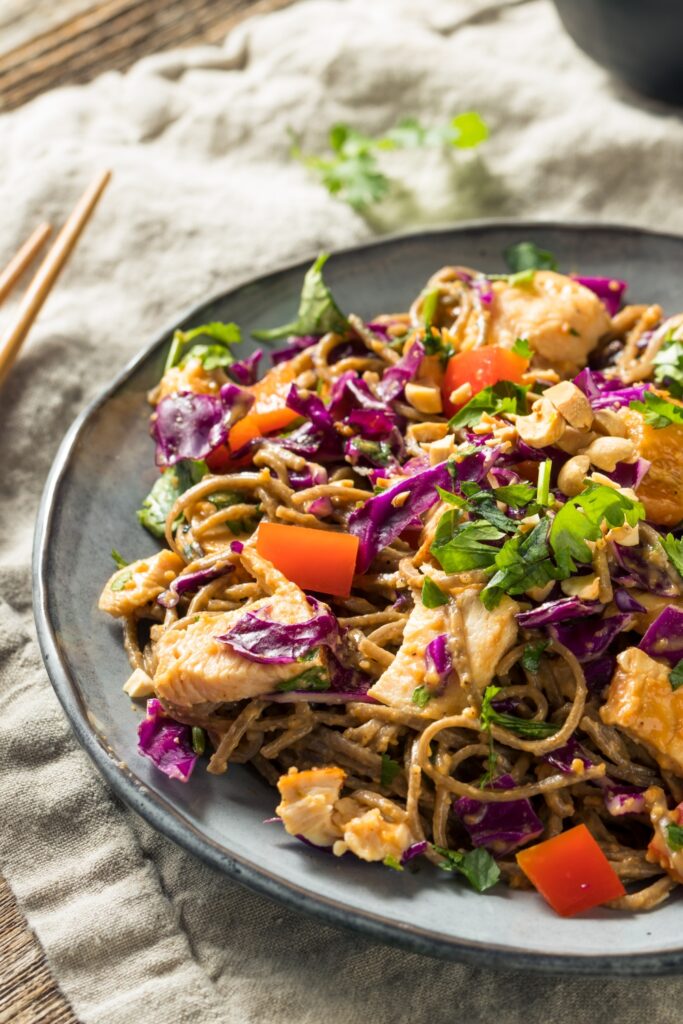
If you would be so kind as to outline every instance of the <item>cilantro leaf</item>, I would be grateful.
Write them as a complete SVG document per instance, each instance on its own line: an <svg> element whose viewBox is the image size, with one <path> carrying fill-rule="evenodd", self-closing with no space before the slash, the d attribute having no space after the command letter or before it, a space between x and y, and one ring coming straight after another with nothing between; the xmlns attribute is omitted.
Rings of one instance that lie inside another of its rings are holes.
<svg viewBox="0 0 683 1024"><path fill-rule="evenodd" d="M421 597L423 605L427 608L434 608L448 603L449 597L441 589L438 585L433 582L430 577L425 577L422 589Z"/></svg>
<svg viewBox="0 0 683 1024"><path fill-rule="evenodd" d="M662 544L669 559L679 574L683 576L683 539L676 539L673 534L669 533L666 537L660 538Z"/></svg>
<svg viewBox="0 0 683 1024"><path fill-rule="evenodd" d="M526 719L496 710L493 705L493 701L502 689L494 685L489 685L485 690L480 713L480 720L484 731L490 732L492 726L495 725L508 730L523 738L532 739L540 739L556 733L559 727L553 723Z"/></svg>
<svg viewBox="0 0 683 1024"><path fill-rule="evenodd" d="M502 502L508 506L517 509L522 508L529 504L536 496L536 490L531 484L525 483L519 483L498 487L493 489L493 493L496 499Z"/></svg>
<svg viewBox="0 0 683 1024"><path fill-rule="evenodd" d="M525 359L531 359L533 355L533 351L527 339L521 338L521 337L517 338L512 348L513 353L514 353Z"/></svg>
<svg viewBox="0 0 683 1024"><path fill-rule="evenodd" d="M125 560L118 550L114 548L111 551L111 556L118 569L126 568L130 563Z"/></svg>
<svg viewBox="0 0 683 1024"><path fill-rule="evenodd" d="M382 753L381 758L380 784L384 787L390 787L392 783L401 770L401 765L385 753Z"/></svg>
<svg viewBox="0 0 683 1024"><path fill-rule="evenodd" d="M504 535L500 530L486 522L468 522L460 524L458 512L449 510L443 514L439 522L430 550L441 566L446 572L451 573L477 568L489 568L493 563L498 550L487 542L500 540Z"/></svg>
<svg viewBox="0 0 683 1024"><path fill-rule="evenodd" d="M665 340L662 347L653 359L654 371L654 379L656 383L664 386L675 398L683 398L683 341L673 337L673 331L671 331Z"/></svg>
<svg viewBox="0 0 683 1024"><path fill-rule="evenodd" d="M674 823L670 823L667 827L667 842L670 849L675 852L679 852L683 850L683 827Z"/></svg>
<svg viewBox="0 0 683 1024"><path fill-rule="evenodd" d="M504 253L505 260L510 269L514 273L530 270L542 269L557 270L558 264L552 253L540 248L530 241L524 241L509 246Z"/></svg>
<svg viewBox="0 0 683 1024"><path fill-rule="evenodd" d="M449 430L454 431L461 428L474 426L480 421L483 413L497 415L506 412L510 413L527 414L526 395L528 388L505 381L501 381L477 393L449 422Z"/></svg>
<svg viewBox="0 0 683 1024"><path fill-rule="evenodd" d="M507 541L495 556L493 565L496 571L481 593L481 600L485 607L490 610L498 604L504 594L517 595L524 593L531 587L542 586L558 577L557 571L551 560L548 544L549 523L547 519L542 519L529 533L519 532Z"/></svg>
<svg viewBox="0 0 683 1024"><path fill-rule="evenodd" d="M157 480L136 514L139 521L150 533L159 538L164 538L166 519L179 496L200 480L209 471L205 462L185 460L167 468Z"/></svg>
<svg viewBox="0 0 683 1024"><path fill-rule="evenodd" d="M673 424L678 425L683 425L683 408L672 403L650 391L644 391L643 401L631 401L628 407L642 414L646 424L656 429L663 429Z"/></svg>
<svg viewBox="0 0 683 1024"><path fill-rule="evenodd" d="M169 351L164 369L164 373L180 362L183 351L194 339L201 337L206 337L216 342L218 346L201 346L201 348L216 347L221 347L225 349L227 362L215 365L228 365L233 361L229 351L229 345L242 342L240 327L234 322L225 323L214 321L191 329L187 331L176 330Z"/></svg>
<svg viewBox="0 0 683 1024"><path fill-rule="evenodd" d="M232 355L228 348L218 345L197 344L193 346L183 357L179 365L183 367L190 359L197 358L200 360L204 368L208 371L221 367L228 366L235 361Z"/></svg>
<svg viewBox="0 0 683 1024"><path fill-rule="evenodd" d="M411 701L421 709L425 708L431 699L432 695L431 691L424 685L420 685L413 690Z"/></svg>
<svg viewBox="0 0 683 1024"><path fill-rule="evenodd" d="M469 852L452 851L446 848L434 845L433 849L446 859L438 865L444 871L461 873L478 893L482 893L497 883L500 877L500 870L496 862L489 852L481 847Z"/></svg>
<svg viewBox="0 0 683 1024"><path fill-rule="evenodd" d="M550 542L562 578L567 578L577 571L577 563L589 563L592 559L592 553L586 542L599 540L602 535L601 526L615 527L627 524L631 527L646 516L642 503L630 499L613 488L597 484L592 484L580 494L565 503L555 515L550 532Z"/></svg>
<svg viewBox="0 0 683 1024"><path fill-rule="evenodd" d="M307 669L302 673L289 680L280 683L275 687L278 692L288 692L296 690L325 691L329 689L331 684L329 673L326 667L322 665L318 665Z"/></svg>
<svg viewBox="0 0 683 1024"><path fill-rule="evenodd" d="M533 675L539 672L542 655L548 646L549 641L540 641L533 644L530 643L525 646L521 659L521 663L524 669Z"/></svg>
<svg viewBox="0 0 683 1024"><path fill-rule="evenodd" d="M323 335L329 332L343 333L347 331L348 325L346 318L337 305L323 277L323 268L330 255L326 253L321 253L306 273L303 284L297 317L295 321L277 328L252 332L254 337L260 340L270 341L293 335Z"/></svg>
<svg viewBox="0 0 683 1024"><path fill-rule="evenodd" d="M673 692L683 686L683 659L681 659L671 671L669 674L669 679Z"/></svg>

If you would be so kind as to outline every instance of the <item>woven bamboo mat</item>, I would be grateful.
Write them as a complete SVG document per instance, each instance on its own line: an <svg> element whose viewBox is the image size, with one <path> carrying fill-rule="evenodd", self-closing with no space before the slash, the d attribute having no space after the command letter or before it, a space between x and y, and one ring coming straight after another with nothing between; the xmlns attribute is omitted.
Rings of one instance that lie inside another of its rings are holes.
<svg viewBox="0 0 683 1024"><path fill-rule="evenodd" d="M0 11L0 111L9 110L56 86L88 81L105 70L124 70L146 54L202 42L219 42L231 28L248 14L262 13L284 7L293 0L108 0L86 8L87 0L60 0L59 6L49 0L10 0ZM18 908L10 889L0 874L0 1024L77 1024L76 1019L50 972L41 949ZM55 24L55 13L57 8L67 19Z"/></svg>

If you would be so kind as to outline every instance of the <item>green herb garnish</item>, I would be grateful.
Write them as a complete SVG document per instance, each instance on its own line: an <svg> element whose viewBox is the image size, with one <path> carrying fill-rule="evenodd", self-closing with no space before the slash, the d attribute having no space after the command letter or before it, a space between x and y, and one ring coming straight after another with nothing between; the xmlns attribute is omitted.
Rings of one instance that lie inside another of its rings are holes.
<svg viewBox="0 0 683 1024"><path fill-rule="evenodd" d="M384 787L389 788L401 770L401 765L384 752L381 756L380 784Z"/></svg>
<svg viewBox="0 0 683 1024"><path fill-rule="evenodd" d="M660 538L663 547L669 559L679 574L683 576L683 539L677 539L670 532L666 537Z"/></svg>
<svg viewBox="0 0 683 1024"><path fill-rule="evenodd" d="M449 429L453 431L466 427L472 427L480 422L482 414L497 415L505 413L527 414L526 395L529 388L503 381L486 388L476 394L449 422Z"/></svg>
<svg viewBox="0 0 683 1024"><path fill-rule="evenodd" d="M438 585L433 582L430 577L425 577L422 588L421 597L423 605L427 608L433 608L447 604L449 599L447 594L444 593Z"/></svg>
<svg viewBox="0 0 683 1024"><path fill-rule="evenodd" d="M383 865L397 871L403 871L404 869L400 862L394 855L389 855L383 859Z"/></svg>
<svg viewBox="0 0 683 1024"><path fill-rule="evenodd" d="M485 521L460 523L458 511L448 510L440 519L430 550L441 566L448 573L459 572L477 568L488 568L493 565L498 550L488 542L500 540L504 535L500 530Z"/></svg>
<svg viewBox="0 0 683 1024"><path fill-rule="evenodd" d="M669 680L673 691L675 691L683 685L683 659L681 659L671 671L669 674Z"/></svg>
<svg viewBox="0 0 683 1024"><path fill-rule="evenodd" d="M647 425L651 426L655 429L663 429L673 424L678 425L683 425L683 409L650 391L644 391L643 401L631 401L628 407L641 413Z"/></svg>
<svg viewBox="0 0 683 1024"><path fill-rule="evenodd" d="M490 731L493 725L509 730L522 738L531 739L540 739L555 734L558 730L559 726L549 722L526 719L507 713L497 711L493 706L492 702L501 691L500 687L490 685L485 689L480 715L480 720L484 731Z"/></svg>
<svg viewBox="0 0 683 1024"><path fill-rule="evenodd" d="M373 137L364 134L343 123L334 124L328 136L330 154L322 156L304 154L298 141L294 139L291 155L309 169L332 195L346 202L357 210L363 210L384 198L390 192L392 181L381 171L377 158L378 153L389 150L445 147L461 149L476 147L488 137L488 128L476 112L467 112L456 116L446 126L425 127L415 118L403 118L385 136Z"/></svg>
<svg viewBox="0 0 683 1024"><path fill-rule="evenodd" d="M464 876L469 883L477 892L482 893L497 883L500 877L500 870L494 858L483 847L467 852L453 851L446 848L434 845L433 849L446 859L438 865L443 870L450 872L456 872Z"/></svg>
<svg viewBox="0 0 683 1024"><path fill-rule="evenodd" d="M538 504L545 507L549 506L550 488L550 484L552 469L552 460L546 459L539 467L538 481L537 486L537 495L536 499Z"/></svg>
<svg viewBox="0 0 683 1024"><path fill-rule="evenodd" d="M533 355L533 351L527 339L521 338L517 338L511 350L516 354L525 359L531 359Z"/></svg>
<svg viewBox="0 0 683 1024"><path fill-rule="evenodd" d="M519 532L507 541L494 555L493 565L495 572L481 593L481 601L489 611L498 604L504 594L517 595L524 593L532 587L542 587L550 581L558 578L558 572L551 559L548 542L549 523L547 519L543 519L528 533Z"/></svg>
<svg viewBox="0 0 683 1024"><path fill-rule="evenodd" d="M207 337L218 344L211 346L195 346L199 350L196 355L204 361L204 357L208 358L209 350L221 349L225 354L222 362L216 362L214 367L205 365L208 370L219 365L229 365L233 360L229 350L230 345L241 342L241 332L239 326L233 322L225 323L216 321L193 328L188 331L176 330L167 357L164 372L181 362L183 350L195 339L201 337Z"/></svg>
<svg viewBox="0 0 683 1024"><path fill-rule="evenodd" d="M192 728L191 738L192 746L194 753L200 756L205 753L206 745L206 734L203 728L194 725Z"/></svg>
<svg viewBox="0 0 683 1024"><path fill-rule="evenodd" d="M590 484L583 492L565 503L555 515L550 532L550 542L562 578L567 578L577 571L577 563L588 563L592 561L592 553L586 542L599 540L602 536L602 525L606 523L610 527L619 527L626 523L631 527L646 516L642 503L630 499L615 489L604 485Z"/></svg>
<svg viewBox="0 0 683 1024"><path fill-rule="evenodd" d="M542 269L557 270L558 266L556 259L551 252L541 249L534 243L530 241L523 241L510 246L504 252L505 261L512 272L517 273L525 271Z"/></svg>
<svg viewBox="0 0 683 1024"><path fill-rule="evenodd" d="M668 334L663 343L662 347L653 359L654 371L654 380L657 384L662 385L676 398L683 398L683 342L675 338L673 329Z"/></svg>
<svg viewBox="0 0 683 1024"><path fill-rule="evenodd" d="M679 852L683 850L683 827L674 823L669 823L666 829L667 835L667 842L670 849L675 852Z"/></svg>
<svg viewBox="0 0 683 1024"><path fill-rule="evenodd" d="M251 332L255 338L265 341L272 341L292 335L323 335L330 332L344 334L348 329L348 322L336 303L323 277L323 268L329 258L329 254L321 253L307 272L304 278L297 318L292 322L276 328Z"/></svg>
<svg viewBox="0 0 683 1024"><path fill-rule="evenodd" d="M421 709L424 709L431 699L432 695L431 691L424 685L420 685L413 690L411 701Z"/></svg>
<svg viewBox="0 0 683 1024"><path fill-rule="evenodd" d="M522 656L521 663L525 670L534 675L540 671L541 657L549 645L549 641L540 641L534 644L530 643L525 646Z"/></svg>
<svg viewBox="0 0 683 1024"><path fill-rule="evenodd" d="M525 483L518 483L494 488L493 493L496 499L502 502L508 506L517 509L522 508L529 504L536 496L536 490L531 484Z"/></svg>
<svg viewBox="0 0 683 1024"><path fill-rule="evenodd" d="M166 519L177 499L187 490L201 479L209 471L206 462L183 460L166 469L156 481L150 492L143 502L142 508L136 514L140 523L156 537L163 538L165 534Z"/></svg>

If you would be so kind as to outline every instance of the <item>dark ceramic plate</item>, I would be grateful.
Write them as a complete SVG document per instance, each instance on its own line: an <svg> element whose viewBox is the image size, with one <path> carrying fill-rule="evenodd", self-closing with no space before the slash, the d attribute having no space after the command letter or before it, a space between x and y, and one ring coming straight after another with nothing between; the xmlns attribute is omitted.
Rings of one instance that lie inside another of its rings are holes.
<svg viewBox="0 0 683 1024"><path fill-rule="evenodd" d="M118 626L97 612L97 597L111 570L110 548L140 555L154 544L136 521L135 511L155 478L145 393L160 377L171 329L162 333L75 422L59 450L46 487L37 523L34 557L35 610L41 647L50 678L77 736L115 792L159 830L213 866L253 888L301 910L416 951L482 964L579 973L664 973L683 969L680 902L672 901L647 916L626 916L604 911L566 921L555 916L536 894L497 890L482 897L430 867L400 874L350 858L337 859L307 848L263 820L272 815L277 795L250 770L235 766L222 778L197 771L187 786L168 780L136 752L136 718L121 686L129 671ZM556 254L563 269L628 278L634 301L658 301L671 311L679 310L683 239L622 228L509 223L472 225L446 231L398 238L339 253L330 261L328 278L342 308L369 318L378 312L404 309L435 269L450 262L503 272L502 252L510 243L530 238ZM306 262L245 285L207 303L182 319L181 327L219 319L239 321L247 337L251 329L287 322L295 311Z"/></svg>

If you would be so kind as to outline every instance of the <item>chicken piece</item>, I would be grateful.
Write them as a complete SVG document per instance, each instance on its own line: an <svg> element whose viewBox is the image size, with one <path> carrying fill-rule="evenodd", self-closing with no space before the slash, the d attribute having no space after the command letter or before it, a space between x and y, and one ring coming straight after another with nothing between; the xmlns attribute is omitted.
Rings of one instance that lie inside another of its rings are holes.
<svg viewBox="0 0 683 1024"><path fill-rule="evenodd" d="M282 799L275 812L281 819L287 832L295 836L302 836L314 845L328 847L341 838L342 833L338 824L333 823L332 816L347 774L339 767L326 767L300 771L292 767L288 774L281 776L277 784Z"/></svg>
<svg viewBox="0 0 683 1024"><path fill-rule="evenodd" d="M415 688L425 684L425 649L437 635L445 633L450 637L450 646L455 648L454 665L458 662L458 653L467 665L471 683L481 692L493 678L499 660L514 643L517 635L516 613L519 609L517 603L506 596L494 610L488 611L481 602L478 588L472 587L458 594L449 604L430 609L418 602L409 617L404 633L403 642L393 662L370 689L369 694L383 703L429 718L437 718L462 711L469 702L469 692L453 671L443 693L432 697L421 712L412 699Z"/></svg>
<svg viewBox="0 0 683 1024"><path fill-rule="evenodd" d="M205 369L201 360L197 358L191 358L182 366L175 366L168 369L152 394L155 405L163 398L175 393L218 394L222 385L226 383L229 379L220 367L210 371Z"/></svg>
<svg viewBox="0 0 683 1024"><path fill-rule="evenodd" d="M606 702L600 710L600 716L605 724L619 727L628 735L645 746L664 770L683 777L683 688L673 692L669 678L669 667L651 658L638 648L630 647L617 656L617 667L609 688Z"/></svg>
<svg viewBox="0 0 683 1024"><path fill-rule="evenodd" d="M114 573L105 586L100 597L98 605L99 609L115 617L123 617L131 614L138 608L145 606L165 591L184 566L182 558L167 548L146 559L136 561Z"/></svg>
<svg viewBox="0 0 683 1024"><path fill-rule="evenodd" d="M452 673L443 693L432 697L422 710L412 700L414 691L425 683L425 651L427 646L437 635L449 632L450 620L447 605L429 609L417 601L406 625L402 643L392 663L368 691L369 695L383 703L423 717L436 719L462 711L468 702L467 690L459 683L456 673Z"/></svg>
<svg viewBox="0 0 683 1024"><path fill-rule="evenodd" d="M641 413L629 408L623 415L628 437L634 443L638 456L651 462L650 468L638 488L638 499L644 504L648 520L659 525L674 526L681 520L681 509L683 501L683 426L672 424L661 429L656 429L646 423Z"/></svg>
<svg viewBox="0 0 683 1024"><path fill-rule="evenodd" d="M535 361L539 366L553 368L563 377L573 376L586 364L589 354L596 346L598 341L610 328L610 319L602 302L592 291L567 276L550 271L539 270L534 274L533 281L518 285L504 281L495 281L492 286L494 295L492 306L488 342L510 349L519 337L526 338L538 357Z"/></svg>
<svg viewBox="0 0 683 1024"><path fill-rule="evenodd" d="M333 852L339 857L349 850L360 859L367 861L384 861L388 856L400 861L403 854L414 841L408 826L405 822L390 822L385 819L378 808L363 811L356 802L349 798L348 803L355 803L360 813L344 823L342 839L334 843ZM338 811L342 810L341 806L348 801L343 800L338 802Z"/></svg>
<svg viewBox="0 0 683 1024"><path fill-rule="evenodd" d="M646 791L644 795L654 830L654 834L647 851L646 858L649 862L659 864L671 877L676 882L683 885L683 851L673 851L668 841L667 831L669 824L683 825L683 804L672 811L668 807L665 794L662 788L657 786L651 786Z"/></svg>
<svg viewBox="0 0 683 1024"><path fill-rule="evenodd" d="M273 691L277 686L315 668L325 669L324 654L318 651L313 659L305 663L273 664L260 663L241 656L226 643L218 640L248 611L254 612L267 607L269 619L284 624L298 623L310 619L314 613L303 592L251 549L246 546L241 559L255 575L260 575L259 582L273 593L242 608L222 613L202 612L184 627L167 630L160 638L157 648L158 661L154 679L155 690L158 696L180 707L187 707L204 702L234 701L253 697Z"/></svg>
<svg viewBox="0 0 683 1024"><path fill-rule="evenodd" d="M505 595L497 606L489 612L480 599L478 588L470 588L457 595L456 602L463 619L465 649L469 663L471 681L482 692L493 678L499 661L515 643L518 631L516 616L520 609L518 603Z"/></svg>
<svg viewBox="0 0 683 1024"><path fill-rule="evenodd" d="M341 789L346 778L346 772L335 766L300 771L293 767L278 780L278 788L282 799L276 810L289 834L303 838L317 846L332 848L335 855L340 856L349 850L361 859L368 861L382 861L389 856L398 860L415 840L405 822L388 822L377 808L367 809L352 797L340 798Z"/></svg>

